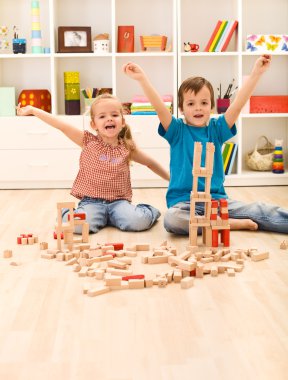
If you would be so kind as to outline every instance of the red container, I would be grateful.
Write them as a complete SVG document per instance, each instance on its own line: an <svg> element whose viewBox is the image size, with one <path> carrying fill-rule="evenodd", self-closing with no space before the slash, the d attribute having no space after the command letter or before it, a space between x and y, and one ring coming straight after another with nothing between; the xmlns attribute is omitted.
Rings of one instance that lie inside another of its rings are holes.
<svg viewBox="0 0 288 380"><path fill-rule="evenodd" d="M288 96L282 95L284 96L281 95L277 96L251 96L250 101L250 113L288 113Z"/></svg>

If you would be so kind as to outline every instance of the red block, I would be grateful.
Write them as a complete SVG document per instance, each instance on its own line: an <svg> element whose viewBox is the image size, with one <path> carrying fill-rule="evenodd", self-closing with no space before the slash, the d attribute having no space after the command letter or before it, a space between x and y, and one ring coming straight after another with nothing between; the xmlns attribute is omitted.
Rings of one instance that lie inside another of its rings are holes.
<svg viewBox="0 0 288 380"><path fill-rule="evenodd" d="M86 214L84 213L74 213L74 219L82 220L86 220ZM70 214L68 214L68 221L70 221Z"/></svg>
<svg viewBox="0 0 288 380"><path fill-rule="evenodd" d="M218 247L218 230L212 230L212 247Z"/></svg>
<svg viewBox="0 0 288 380"><path fill-rule="evenodd" d="M230 229L226 229L228 230L222 230L221 233L221 240L223 244L225 247L229 247L230 245Z"/></svg>
<svg viewBox="0 0 288 380"><path fill-rule="evenodd" d="M57 234L54 230L53 235L54 239L57 239ZM64 235L62 231L61 235L61 239L64 239Z"/></svg>
<svg viewBox="0 0 288 380"><path fill-rule="evenodd" d="M118 250L122 250L124 246L124 243L119 242L117 243L105 243L105 245L109 245L113 246L115 251Z"/></svg>
<svg viewBox="0 0 288 380"><path fill-rule="evenodd" d="M122 277L123 282L124 281L127 281L131 279L144 279L145 277L145 276L141 274L139 275L131 275Z"/></svg>

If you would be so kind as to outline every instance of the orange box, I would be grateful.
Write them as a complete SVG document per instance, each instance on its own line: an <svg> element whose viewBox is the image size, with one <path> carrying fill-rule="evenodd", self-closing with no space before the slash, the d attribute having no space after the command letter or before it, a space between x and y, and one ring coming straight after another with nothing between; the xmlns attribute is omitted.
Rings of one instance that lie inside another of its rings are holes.
<svg viewBox="0 0 288 380"><path fill-rule="evenodd" d="M281 95L277 96L251 96L250 99L250 113L288 113L288 96L282 95L284 96Z"/></svg>

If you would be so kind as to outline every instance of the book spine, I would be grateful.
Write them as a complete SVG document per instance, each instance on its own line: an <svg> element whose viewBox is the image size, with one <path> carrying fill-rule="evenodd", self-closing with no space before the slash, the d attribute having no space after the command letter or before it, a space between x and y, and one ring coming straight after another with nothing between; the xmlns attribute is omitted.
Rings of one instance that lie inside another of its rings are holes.
<svg viewBox="0 0 288 380"><path fill-rule="evenodd" d="M234 21L231 26L231 28L228 32L227 30L227 36L225 40L224 44L221 50L221 52L225 51L232 37L233 33L235 30L238 24L238 21Z"/></svg>
<svg viewBox="0 0 288 380"><path fill-rule="evenodd" d="M209 52L209 50L210 46L214 39L221 25L222 21L220 20L219 19L210 38L204 50L204 52Z"/></svg>
<svg viewBox="0 0 288 380"><path fill-rule="evenodd" d="M209 49L209 52L215 52L215 49L220 39L223 32L224 31L227 24L227 21L222 21L221 25Z"/></svg>
<svg viewBox="0 0 288 380"><path fill-rule="evenodd" d="M228 164L227 173L227 175L230 175L232 171L233 166L235 161L236 154L237 152L238 144L234 143L233 149L231 154L231 158Z"/></svg>
<svg viewBox="0 0 288 380"><path fill-rule="evenodd" d="M224 143L222 146L222 155L223 163L223 167L224 169L224 164L226 159L229 148L229 143Z"/></svg>
<svg viewBox="0 0 288 380"><path fill-rule="evenodd" d="M230 21L227 21L226 27L224 29L221 37L219 41L219 42L215 48L215 52L220 52L222 47L223 47L223 45L227 36L227 32L230 28L232 23L231 19Z"/></svg>
<svg viewBox="0 0 288 380"><path fill-rule="evenodd" d="M227 143L229 144L228 152L226 158L225 157L224 167L224 171L226 174L227 165L228 167L229 158L230 158L233 146L233 143L231 142Z"/></svg>

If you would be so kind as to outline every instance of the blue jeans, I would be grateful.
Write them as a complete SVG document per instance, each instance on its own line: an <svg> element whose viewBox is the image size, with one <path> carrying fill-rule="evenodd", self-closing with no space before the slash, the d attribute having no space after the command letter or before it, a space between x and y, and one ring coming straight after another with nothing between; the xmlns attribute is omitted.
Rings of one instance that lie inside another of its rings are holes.
<svg viewBox="0 0 288 380"><path fill-rule="evenodd" d="M118 200L110 202L97 198L84 197L79 203L75 213L86 213L86 220L89 224L89 233L95 233L105 226L113 226L123 231L142 231L151 228L160 216L160 212L152 206L145 204L132 205L131 203L126 200ZM68 218L68 209L62 209L62 216L64 223ZM81 233L81 226L76 226L75 233Z"/></svg>
<svg viewBox="0 0 288 380"><path fill-rule="evenodd" d="M248 204L243 202L230 199L228 199L228 206L229 218L236 219L250 219L258 224L258 229L261 230L288 234L288 210L275 205L266 204L262 202L256 202ZM190 202L180 202L170 208L169 208L164 218L164 226L167 231L177 234L185 235L189 235L190 204ZM204 215L204 204L196 203L195 212L198 215Z"/></svg>

